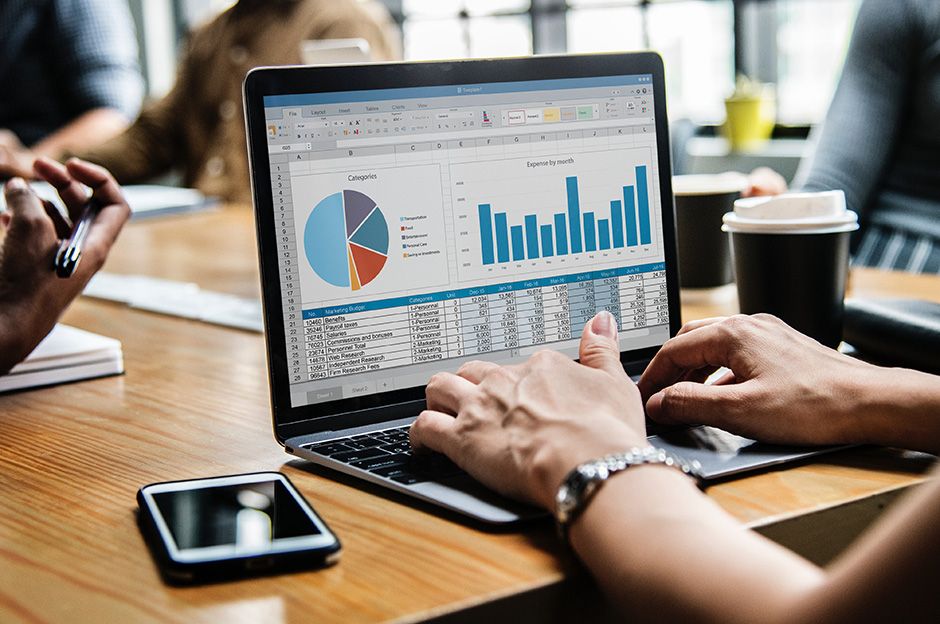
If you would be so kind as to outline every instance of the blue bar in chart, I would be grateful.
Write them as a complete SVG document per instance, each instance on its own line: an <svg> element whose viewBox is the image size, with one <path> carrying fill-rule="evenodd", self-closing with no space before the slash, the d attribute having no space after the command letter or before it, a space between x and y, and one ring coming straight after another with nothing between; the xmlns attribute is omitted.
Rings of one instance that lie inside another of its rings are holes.
<svg viewBox="0 0 940 624"><path fill-rule="evenodd" d="M640 240L641 244L651 244L650 221L649 206L646 173L646 166L642 165L635 168L636 174L637 204L639 216Z"/></svg>
<svg viewBox="0 0 940 624"><path fill-rule="evenodd" d="M637 239L637 224L634 193L634 186L623 186L624 207L626 218L626 224L627 246L636 246L638 242Z"/></svg>
<svg viewBox="0 0 940 624"><path fill-rule="evenodd" d="M482 261L485 266L495 262L493 244L493 231L490 204L480 204L478 207L482 253Z"/></svg>
<svg viewBox="0 0 940 624"><path fill-rule="evenodd" d="M524 237L522 225L513 225L510 229L511 234L512 252L512 257L513 261L520 261L525 259Z"/></svg>
<svg viewBox="0 0 940 624"><path fill-rule="evenodd" d="M586 212L583 214L584 230L584 235L585 251L591 252L597 249L595 229L595 218L593 212Z"/></svg>
<svg viewBox="0 0 940 624"><path fill-rule="evenodd" d="M539 230L536 215L527 215L524 217L525 229L527 258L534 259L539 257L539 246L538 242L539 234Z"/></svg>
<svg viewBox="0 0 940 624"><path fill-rule="evenodd" d="M552 225L540 225L540 233L542 249L542 257L551 257L554 255L553 248L553 240L552 242L553 230Z"/></svg>
<svg viewBox="0 0 940 624"><path fill-rule="evenodd" d="M568 233L566 225L566 217L564 213L559 213L554 215L554 221L556 249L558 255L567 255L568 251Z"/></svg>
<svg viewBox="0 0 940 624"><path fill-rule="evenodd" d="M497 259L501 263L510 261L509 250L509 237L508 232L507 217L506 213L497 213L495 216L496 242Z"/></svg>
<svg viewBox="0 0 940 624"><path fill-rule="evenodd" d="M635 170L635 185L623 185L621 198L609 200L610 218L602 218L594 211L581 211L578 176L566 176L566 210L552 214L552 224L539 224L538 214L523 215L523 224L509 225L507 212L493 212L491 203L478 203L479 228L482 265L538 258L633 247L652 243L649 185L646 165L636 165Z"/></svg>
<svg viewBox="0 0 940 624"><path fill-rule="evenodd" d="M573 176L566 177L568 218L570 229L570 250L572 254L581 253L582 245L581 220L577 177Z"/></svg>
<svg viewBox="0 0 940 624"><path fill-rule="evenodd" d="M624 235L622 209L622 204L620 200L612 200L610 203L611 216L610 221L610 225L612 233L614 248L622 248L624 245Z"/></svg>
<svg viewBox="0 0 940 624"><path fill-rule="evenodd" d="M610 249L610 234L609 219L601 219L597 221L599 249L602 250L606 250Z"/></svg>

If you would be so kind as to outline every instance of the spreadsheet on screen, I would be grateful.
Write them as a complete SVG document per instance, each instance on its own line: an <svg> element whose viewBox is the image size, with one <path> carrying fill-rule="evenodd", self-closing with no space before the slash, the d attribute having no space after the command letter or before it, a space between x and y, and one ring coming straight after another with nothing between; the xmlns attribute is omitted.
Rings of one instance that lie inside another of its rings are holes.
<svg viewBox="0 0 940 624"><path fill-rule="evenodd" d="M292 406L298 406L423 385L434 372L457 369L465 360L486 359L502 363L518 362L544 347L575 355L583 325L602 309L616 316L624 350L660 345L670 336L664 259L659 176L651 75L603 77L268 96L264 98Z"/></svg>

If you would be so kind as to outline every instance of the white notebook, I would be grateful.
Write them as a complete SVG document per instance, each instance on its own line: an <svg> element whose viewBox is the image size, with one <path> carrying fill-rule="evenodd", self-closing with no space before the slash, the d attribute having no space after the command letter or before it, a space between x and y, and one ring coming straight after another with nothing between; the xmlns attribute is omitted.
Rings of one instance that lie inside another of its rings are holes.
<svg viewBox="0 0 940 624"><path fill-rule="evenodd" d="M6 375L0 376L0 392L45 386L123 373L124 368L121 344L118 340L69 326L58 324L34 350L26 360L17 365Z"/></svg>

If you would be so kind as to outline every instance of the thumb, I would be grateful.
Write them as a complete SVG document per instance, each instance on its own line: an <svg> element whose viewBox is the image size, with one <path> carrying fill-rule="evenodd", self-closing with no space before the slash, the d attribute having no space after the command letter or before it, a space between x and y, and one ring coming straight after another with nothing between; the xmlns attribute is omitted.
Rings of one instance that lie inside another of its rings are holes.
<svg viewBox="0 0 940 624"><path fill-rule="evenodd" d="M609 311L601 311L592 320L585 325L579 347L579 357L581 364L595 369L602 370L612 375L624 376L625 372L620 360L620 350L618 340L617 320Z"/></svg>
<svg viewBox="0 0 940 624"><path fill-rule="evenodd" d="M41 224L47 217L42 203L25 181L19 177L13 177L6 183L3 190L7 208L11 215L11 225L19 223L25 226L31 226Z"/></svg>
<svg viewBox="0 0 940 624"><path fill-rule="evenodd" d="M22 178L13 178L6 183L3 190L8 212L10 216L6 236L3 242L4 250L24 266L50 261L54 255L58 240L52 221L46 212L43 204Z"/></svg>

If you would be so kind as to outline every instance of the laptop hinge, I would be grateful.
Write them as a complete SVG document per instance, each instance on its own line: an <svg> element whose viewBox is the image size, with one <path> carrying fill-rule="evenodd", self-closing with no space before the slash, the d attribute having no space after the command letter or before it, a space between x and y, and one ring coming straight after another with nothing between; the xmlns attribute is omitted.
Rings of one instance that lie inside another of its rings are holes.
<svg viewBox="0 0 940 624"><path fill-rule="evenodd" d="M290 423L278 424L277 429L279 439L287 440L300 436L313 435L333 431L344 431L357 427L367 427L371 430L390 421L409 417L413 418L424 409L426 403L422 400L409 401L337 414L326 417L317 417Z"/></svg>

